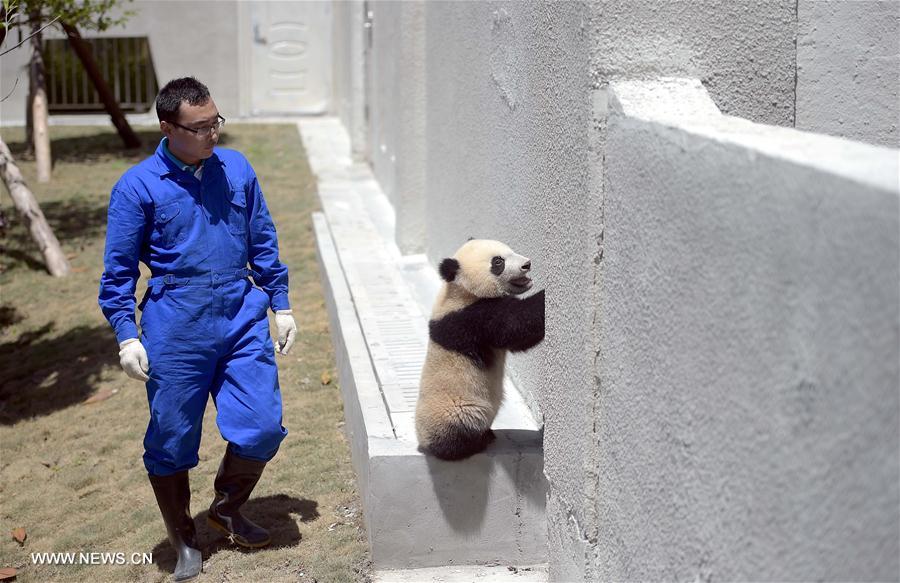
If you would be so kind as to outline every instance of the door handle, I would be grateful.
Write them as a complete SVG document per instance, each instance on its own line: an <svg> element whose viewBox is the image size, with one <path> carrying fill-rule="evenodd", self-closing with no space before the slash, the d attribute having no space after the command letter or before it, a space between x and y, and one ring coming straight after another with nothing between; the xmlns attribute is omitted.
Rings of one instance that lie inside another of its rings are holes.
<svg viewBox="0 0 900 583"><path fill-rule="evenodd" d="M254 42L258 44L263 44L263 45L267 44L267 39L261 36L260 31L260 27L258 23L256 23L253 30L254 32Z"/></svg>

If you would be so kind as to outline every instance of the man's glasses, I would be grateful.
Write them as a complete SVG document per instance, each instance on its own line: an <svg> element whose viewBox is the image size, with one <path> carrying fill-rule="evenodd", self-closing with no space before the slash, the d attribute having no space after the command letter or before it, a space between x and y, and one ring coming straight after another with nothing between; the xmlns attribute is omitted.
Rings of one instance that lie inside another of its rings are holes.
<svg viewBox="0 0 900 583"><path fill-rule="evenodd" d="M185 130L194 134L200 138L206 138L214 131L218 132L224 126L226 121L224 117L217 115L218 119L216 123L210 126L199 128L192 128L170 121L170 124Z"/></svg>

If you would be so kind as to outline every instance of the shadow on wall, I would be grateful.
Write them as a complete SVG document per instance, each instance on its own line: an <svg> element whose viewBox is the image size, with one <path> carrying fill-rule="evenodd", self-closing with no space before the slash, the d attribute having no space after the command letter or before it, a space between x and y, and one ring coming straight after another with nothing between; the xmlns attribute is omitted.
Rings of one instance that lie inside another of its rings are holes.
<svg viewBox="0 0 900 583"><path fill-rule="evenodd" d="M301 522L311 522L319 517L317 501L280 494L251 499L240 509L243 515L271 532L272 542L265 550L296 546L300 543L302 536L292 515L298 515ZM230 542L226 536L216 531L211 531L206 520L209 511L203 511L194 517L197 533L197 539L203 553L204 560L223 549L245 552L255 552L262 549L246 549ZM162 539L152 550L153 561L162 572L174 572L176 560L175 553L167 539ZM208 499L212 501L212 491ZM207 501L197 501L202 504Z"/></svg>
<svg viewBox="0 0 900 583"><path fill-rule="evenodd" d="M510 482L522 488L515 494L531 507L543 508L546 503L547 484L542 465L529 467L522 463L522 456L512 454L524 451L539 451L542 443L542 431L494 429L495 441L483 452L464 460L456 461L443 461L429 454L424 455L428 467L432 485L446 521L454 531L465 534L475 534L481 532L487 510L489 487L493 473L499 471L506 472Z"/></svg>

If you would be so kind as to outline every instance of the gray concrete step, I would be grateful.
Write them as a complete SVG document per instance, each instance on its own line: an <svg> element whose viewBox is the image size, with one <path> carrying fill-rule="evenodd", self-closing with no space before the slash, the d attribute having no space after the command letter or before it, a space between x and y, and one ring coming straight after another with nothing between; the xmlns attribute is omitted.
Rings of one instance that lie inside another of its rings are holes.
<svg viewBox="0 0 900 583"><path fill-rule="evenodd" d="M549 580L547 565L543 564L528 566L473 566L441 567L401 570L384 570L376 571L373 575L373 583L545 583Z"/></svg>

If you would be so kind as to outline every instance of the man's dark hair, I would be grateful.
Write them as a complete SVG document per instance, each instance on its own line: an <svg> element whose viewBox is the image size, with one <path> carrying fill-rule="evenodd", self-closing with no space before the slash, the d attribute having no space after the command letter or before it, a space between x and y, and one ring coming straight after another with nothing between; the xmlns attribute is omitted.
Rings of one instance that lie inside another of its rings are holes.
<svg viewBox="0 0 900 583"><path fill-rule="evenodd" d="M159 121L176 122L178 117L178 111L182 102L186 102L191 105L204 105L210 98L209 88L193 77L184 77L169 81L160 91L156 99L156 110Z"/></svg>

